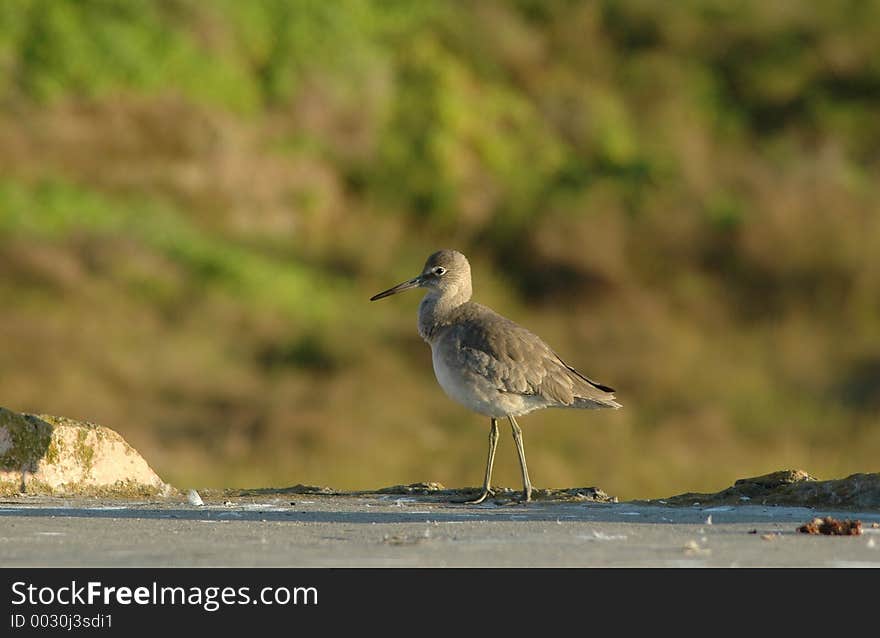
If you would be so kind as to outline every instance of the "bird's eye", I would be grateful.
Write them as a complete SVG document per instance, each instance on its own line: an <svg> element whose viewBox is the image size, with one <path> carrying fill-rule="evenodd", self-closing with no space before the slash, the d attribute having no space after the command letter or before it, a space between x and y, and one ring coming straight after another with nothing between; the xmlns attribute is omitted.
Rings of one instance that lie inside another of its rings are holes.
<svg viewBox="0 0 880 638"><path fill-rule="evenodd" d="M440 276L444 275L447 272L445 268L440 266L436 266L432 271L434 275Z"/></svg>

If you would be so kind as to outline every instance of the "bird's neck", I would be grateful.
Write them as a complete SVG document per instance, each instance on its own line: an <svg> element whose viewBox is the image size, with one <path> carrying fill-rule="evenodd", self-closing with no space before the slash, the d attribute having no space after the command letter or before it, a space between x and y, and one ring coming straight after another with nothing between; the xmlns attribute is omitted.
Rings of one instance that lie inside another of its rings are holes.
<svg viewBox="0 0 880 638"><path fill-rule="evenodd" d="M441 328L450 324L455 310L468 301L470 297L469 291L463 291L457 294L438 294L430 291L421 301L419 312L419 323L418 327L420 336L430 344Z"/></svg>

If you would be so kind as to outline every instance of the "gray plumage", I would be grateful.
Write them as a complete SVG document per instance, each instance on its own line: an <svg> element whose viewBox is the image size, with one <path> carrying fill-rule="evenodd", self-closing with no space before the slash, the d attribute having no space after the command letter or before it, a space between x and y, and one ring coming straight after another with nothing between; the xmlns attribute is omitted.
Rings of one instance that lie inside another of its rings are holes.
<svg viewBox="0 0 880 638"><path fill-rule="evenodd" d="M419 309L419 333L431 347L434 370L439 384L450 397L471 409L491 418L489 458L483 492L475 502L480 502L492 491L489 485L497 435L497 418L508 417L517 443L523 477L525 501L529 500L531 491L519 427L514 418L538 409L550 407L591 409L622 407L616 402L613 389L593 381L567 364L538 336L485 306L470 300L472 292L470 265L462 253L449 249L436 252L428 258L420 275L372 297L376 300L416 287L428 289Z"/></svg>
<svg viewBox="0 0 880 638"><path fill-rule="evenodd" d="M537 335L479 303L468 301L449 312L432 331L438 347L442 349L450 364L470 373L491 380L499 392L542 398L552 407L589 408L618 407L612 389L592 381L568 365Z"/></svg>

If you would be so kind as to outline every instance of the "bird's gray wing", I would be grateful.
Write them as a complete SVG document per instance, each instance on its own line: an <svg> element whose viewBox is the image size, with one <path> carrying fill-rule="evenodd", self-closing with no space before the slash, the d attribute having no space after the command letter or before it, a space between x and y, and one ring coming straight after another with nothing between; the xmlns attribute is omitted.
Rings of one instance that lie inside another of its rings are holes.
<svg viewBox="0 0 880 638"><path fill-rule="evenodd" d="M457 343L458 365L474 374L482 376L495 384L499 391L527 395L539 395L560 406L583 407L616 407L612 389L593 382L569 366L541 339L523 327L495 313L487 318L484 313L478 320L458 322L450 335Z"/></svg>

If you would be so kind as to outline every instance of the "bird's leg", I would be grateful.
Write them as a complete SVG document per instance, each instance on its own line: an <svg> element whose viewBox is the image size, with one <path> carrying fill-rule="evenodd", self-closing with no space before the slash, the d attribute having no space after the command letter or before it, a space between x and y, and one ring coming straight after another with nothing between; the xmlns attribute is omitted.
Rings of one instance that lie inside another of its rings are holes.
<svg viewBox="0 0 880 638"><path fill-rule="evenodd" d="M492 494L490 483L498 437L498 427L496 418L491 418L489 438L489 447L486 471L483 488L481 493L476 499L465 501L468 504L479 504Z"/></svg>
<svg viewBox="0 0 880 638"><path fill-rule="evenodd" d="M523 502L529 502L531 499L532 486L529 479L525 456L521 430L513 416L508 416L512 429L513 436L515 441L519 458L522 473L523 491Z"/></svg>

